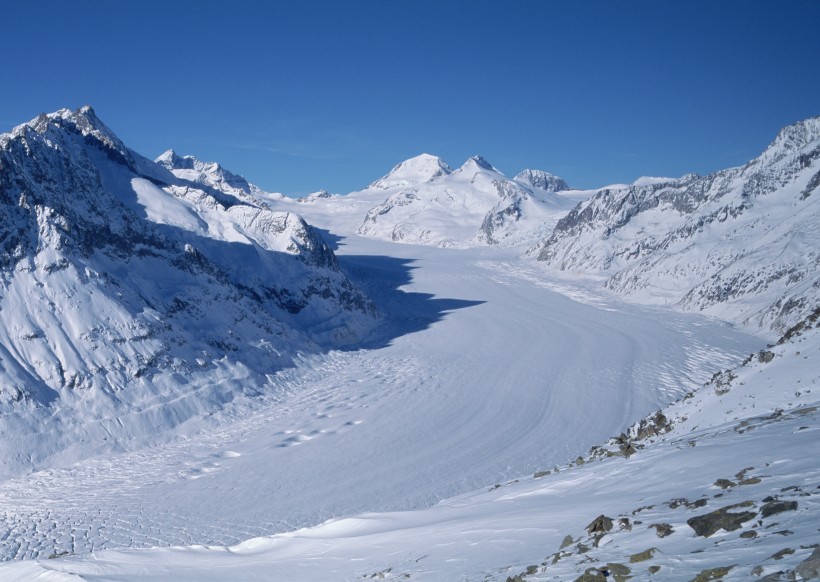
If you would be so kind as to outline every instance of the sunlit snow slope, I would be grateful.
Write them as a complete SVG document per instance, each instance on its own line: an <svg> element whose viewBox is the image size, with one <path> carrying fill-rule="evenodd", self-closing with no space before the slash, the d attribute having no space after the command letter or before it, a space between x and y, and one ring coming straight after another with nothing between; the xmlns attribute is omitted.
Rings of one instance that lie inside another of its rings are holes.
<svg viewBox="0 0 820 582"><path fill-rule="evenodd" d="M709 311L728 320L622 301L592 279L576 280L522 256L522 249L592 192L565 191L559 178L532 170L509 180L479 157L454 171L433 155L410 159L363 191L341 196L320 192L297 201L265 193L217 165L166 152L155 164L126 149L86 108L44 116L0 139L0 154L12 142L18 157L0 159L9 225L34 220L38 229L10 229L5 250L29 240L50 242L9 253L6 288L0 306L11 321L36 321L23 293L49 294L51 325L37 324L65 370L66 352L79 362L142 345L168 346L121 390L91 387L60 386L53 401L10 397L0 419L10 468L38 469L4 478L0 486L0 556L1 580L508 580L547 580L606 579L601 570L635 579L734 579L807 570L817 523L817 351L820 347L815 316L770 350L759 350L777 337L765 327L755 335L731 325L747 318L734 309ZM107 311L90 308L101 335L90 357L62 346L84 346L74 302L126 301L132 320L161 322L120 342ZM105 236L84 235L73 209L50 185L77 185L83 209ZM9 337L0 363L43 360L19 347L42 338L35 333ZM714 512L745 514L705 537L688 520ZM609 193L675 189L676 180L645 178ZM803 244L778 248L797 262L813 257ZM681 211L673 205L653 217L674 229ZM33 145L43 151L50 163L39 167L26 158ZM107 241L123 228L140 236L115 245ZM791 153L770 163L792 168ZM584 530L601 514L601 529ZM188 257L187 268L176 267L176 256ZM599 202L580 204L569 217Z"/></svg>
<svg viewBox="0 0 820 582"><path fill-rule="evenodd" d="M94 555L0 565L0 573L6 580L30 580L42 575L59 582L82 580L113 581L309 580L314 582L371 579L399 580L552 581L581 580L814 580L820 578L820 551L816 542L820 505L820 395L818 311L773 347L751 355L743 365L714 376L708 384L570 464L447 500L426 510L363 514L327 522L317 527L246 541L236 546L104 551ZM413 478L409 466L404 476Z"/></svg>
<svg viewBox="0 0 820 582"><path fill-rule="evenodd" d="M679 306L687 310L704 312L745 324L782 331L811 312L820 301L820 118L811 118L782 129L770 146L758 157L744 165L705 176L689 175L677 180L601 190L561 219L552 233L532 249L531 254L547 264L570 274L583 273L605 276L607 288L638 301Z"/></svg>
<svg viewBox="0 0 820 582"><path fill-rule="evenodd" d="M484 245L510 245L533 241L538 235L542 235L576 203L555 190L567 190L566 182L546 172L526 171L510 180L480 156L474 156L454 172L441 160L433 156L423 155L404 162L360 193L352 193L349 197L377 196L380 200L367 211L357 233L364 236L399 242L451 247L464 247Z"/></svg>
<svg viewBox="0 0 820 582"><path fill-rule="evenodd" d="M13 533L3 548L7 558L46 556L63 551L82 553L94 548L203 543L235 543L252 536L280 532L361 511L410 509L428 506L445 498L567 461L710 377L712 370L738 360L761 341L716 322L654 309L624 306L578 292L576 300L555 291L541 270L495 249L454 250L394 244L351 237L342 240L338 260L386 316L371 348L311 357L273 377L266 395L236 403L210 418L215 428L175 444L41 472L2 483L0 506L8 509L2 523Z"/></svg>

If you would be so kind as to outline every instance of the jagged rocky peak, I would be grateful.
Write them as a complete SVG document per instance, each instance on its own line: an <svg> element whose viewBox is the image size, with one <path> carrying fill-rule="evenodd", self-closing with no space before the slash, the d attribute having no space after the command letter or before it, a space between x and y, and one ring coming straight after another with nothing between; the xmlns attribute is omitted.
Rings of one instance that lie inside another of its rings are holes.
<svg viewBox="0 0 820 582"><path fill-rule="evenodd" d="M30 121L14 128L11 132L0 137L0 144L4 145L14 138L26 139L27 132L33 132L40 135L52 134L59 139L65 139L57 134L64 132L81 136L86 143L95 145L99 149L105 151L107 155L113 159L118 159L133 168L134 160L129 150L117 136L99 119L90 104L75 110L64 108L49 114L43 113Z"/></svg>
<svg viewBox="0 0 820 582"><path fill-rule="evenodd" d="M369 186L371 188L387 189L397 187L412 187L419 184L432 181L439 177L451 174L452 170L446 162L437 156L425 153L404 161L397 165L387 174Z"/></svg>
<svg viewBox="0 0 820 582"><path fill-rule="evenodd" d="M156 163L170 170L179 169L194 170L196 164L203 165L198 159L193 156L179 156L173 149L169 149L155 159Z"/></svg>
<svg viewBox="0 0 820 582"><path fill-rule="evenodd" d="M261 378L289 359L289 344L308 351L358 341L374 322L375 310L365 295L344 275L320 233L294 213L274 211L248 197L246 202L185 177L176 176L130 150L98 120L90 108L44 115L0 137L0 311L14 319L14 324L0 329L0 352L15 354L0 365L0 416L3 409L3 386L12 386L21 397L43 405L78 387L108 391L146 388L144 378L153 375L171 394L184 389L174 378L173 369L189 375L207 365L198 363L207 351L209 362L232 360L257 369ZM180 156L168 151L162 158L169 163ZM36 337L39 342L34 350L28 342ZM33 330L20 335L15 326Z"/></svg>
<svg viewBox="0 0 820 582"><path fill-rule="evenodd" d="M173 149L169 149L155 159L155 162L165 167L170 170L187 170L208 171L212 172L216 171L227 172L218 162L206 162L199 160L197 157L190 155L179 156Z"/></svg>
<svg viewBox="0 0 820 582"><path fill-rule="evenodd" d="M784 127L762 154L741 167L727 169L702 177L692 173L676 180L644 178L627 187L601 190L594 197L579 204L555 226L551 234L531 250L531 255L561 270L606 275L606 288L651 303L676 304L682 309L701 311L754 327L781 330L795 323L820 300L820 274L816 235L820 230L820 213L814 199L820 188L820 118L815 117Z"/></svg>
<svg viewBox="0 0 820 582"><path fill-rule="evenodd" d="M169 149L155 159L156 163L171 171L178 177L216 188L230 194L256 194L262 192L260 188L249 182L242 176L229 171L216 162L204 162L191 155L179 156L173 149Z"/></svg>
<svg viewBox="0 0 820 582"><path fill-rule="evenodd" d="M564 191L570 189L567 183L562 178L551 173L539 170L525 169L516 176L514 180L539 189L552 192Z"/></svg>
<svg viewBox="0 0 820 582"><path fill-rule="evenodd" d="M305 196L300 197L295 200L299 203L315 203L316 201L330 198L334 195L323 189L316 192L311 193Z"/></svg>
<svg viewBox="0 0 820 582"><path fill-rule="evenodd" d="M820 139L820 116L809 118L795 123L781 129L775 139L771 144L770 148L775 146L790 150L798 149L814 141Z"/></svg>
<svg viewBox="0 0 820 582"><path fill-rule="evenodd" d="M784 127L780 130L775 138L758 159L766 163L770 163L775 162L784 157L797 150L805 147L812 142L820 140L820 116L809 118Z"/></svg>

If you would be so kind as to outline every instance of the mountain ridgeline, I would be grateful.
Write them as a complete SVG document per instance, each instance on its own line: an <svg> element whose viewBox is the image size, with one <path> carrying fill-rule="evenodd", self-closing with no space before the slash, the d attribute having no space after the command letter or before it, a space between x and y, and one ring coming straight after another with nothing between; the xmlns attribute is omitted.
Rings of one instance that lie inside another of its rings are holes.
<svg viewBox="0 0 820 582"><path fill-rule="evenodd" d="M537 260L557 276L594 277L608 290L634 301L702 312L764 332L788 329L820 305L820 117L787 126L761 155L743 166L705 176L687 175L678 179L647 179L594 191L572 190L558 175L528 169L509 179L483 157L474 156L455 170L437 156L423 154L403 162L363 190L340 196L321 191L298 200L268 193L219 165L168 151L152 162L130 149L87 107L42 115L0 137L0 433L16 434L19 443L0 443L0 471L12 472L36 465L49 455L84 456L162 433L218 409L234 398L264 393L271 376L303 355L362 345L381 320L371 299L341 270L335 254L312 223L345 230L334 234L443 247L506 247ZM40 457L22 459L19 454L45 430L56 435L48 448L30 446Z"/></svg>
<svg viewBox="0 0 820 582"><path fill-rule="evenodd" d="M557 191L569 189L562 179L542 171L526 170L513 179L508 178L481 156L474 156L454 171L441 159L426 153L399 164L389 173L352 197L385 193L385 200L370 208L358 230L359 235L397 242L452 247L516 245L544 233L575 204L574 200L563 196Z"/></svg>
<svg viewBox="0 0 820 582"><path fill-rule="evenodd" d="M0 411L19 411L17 416L2 416L0 431L13 430L22 442L43 430L71 431L65 427L109 417L139 432L147 421L157 432L216 407L240 393L261 389L268 375L290 364L298 351L313 352L359 342L378 319L371 301L340 271L335 255L318 233L296 214L273 210L233 175L223 174L224 183L185 179L128 149L97 117L90 106L41 116L0 136L0 369Z"/></svg>
<svg viewBox="0 0 820 582"><path fill-rule="evenodd" d="M560 219L551 234L532 247L529 255L562 272L605 275L605 288L638 301L674 305L685 310L704 312L754 327L783 331L806 317L820 302L820 118L812 118L783 128L766 150L746 165L703 176L691 174L675 180L640 186L601 190Z"/></svg>

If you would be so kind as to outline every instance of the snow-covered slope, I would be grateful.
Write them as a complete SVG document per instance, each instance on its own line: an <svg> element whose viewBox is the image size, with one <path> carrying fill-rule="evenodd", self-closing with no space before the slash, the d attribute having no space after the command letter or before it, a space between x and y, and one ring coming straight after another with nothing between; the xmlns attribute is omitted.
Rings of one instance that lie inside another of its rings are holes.
<svg viewBox="0 0 820 582"><path fill-rule="evenodd" d="M347 196L317 194L298 201L243 190L216 178L152 163L129 150L87 109L44 116L0 138L0 212L7 228L0 239L0 382L6 396L0 414L0 561L0 580L107 580L551 580L654 579L688 580L810 577L818 517L817 365L820 338L815 311L777 345L759 351L771 330L744 331L713 318L620 301L591 281L559 276L508 246L531 225L525 211L502 216L497 245L482 237L488 211L520 194L573 205L585 192L536 190L537 172L510 181L480 158L453 172L430 157L394 169L381 184ZM384 214L440 225L427 246L393 244L391 236L354 234L369 209L410 190L421 194ZM675 191L686 179L644 178L610 192ZM791 153L764 162L777 178L789 175ZM800 131L780 146L805 153ZM629 428L636 419L689 395ZM803 201L817 198L808 178ZM778 200L778 190L749 199ZM288 210L305 214L322 235ZM482 215L475 200L494 202ZM543 225L567 212L556 208ZM373 331L374 308L383 316ZM442 244L477 247L453 251ZM339 243L336 255L323 242Z"/></svg>
<svg viewBox="0 0 820 582"><path fill-rule="evenodd" d="M421 154L398 164L386 175L372 183L368 188L385 190L395 188L411 188L423 183L432 181L437 178L452 174L452 169L441 158L428 154Z"/></svg>
<svg viewBox="0 0 820 582"><path fill-rule="evenodd" d="M3 580L23 581L41 578L62 582L85 580L109 581L310 580L316 582L346 580L449 580L531 582L549 581L664 580L689 581L820 580L820 548L816 540L820 511L820 438L820 378L815 360L820 349L819 310L786 334L776 345L751 355L742 366L713 375L712 381L569 464L447 500L426 510L365 514L330 520L319 526L247 541L231 547L196 546L161 549L100 551L91 556L74 556L0 565Z"/></svg>
<svg viewBox="0 0 820 582"><path fill-rule="evenodd" d="M514 180L544 191L553 192L565 191L570 189L566 182L561 178L545 171L526 169L515 176Z"/></svg>
<svg viewBox="0 0 820 582"><path fill-rule="evenodd" d="M292 363L297 351L311 352L359 341L376 320L370 302L340 271L335 256L316 232L295 214L276 211L203 183L186 180L129 150L96 116L91 107L43 115L0 136L0 371L0 432L16 436L0 444L0 473L34 468L46 458L73 448L69 458L121 446L132 438L148 440L194 416L205 414L244 392L259 390L270 373Z"/></svg>
<svg viewBox="0 0 820 582"><path fill-rule="evenodd" d="M185 180L213 188L228 194L243 198L249 195L253 199L263 194L274 199L284 197L278 193L265 193L257 186L248 182L245 178L229 171L216 162L203 162L190 155L180 156L172 150L168 150L156 158L155 162L169 170L176 176Z"/></svg>
<svg viewBox="0 0 820 582"><path fill-rule="evenodd" d="M539 171L526 171L511 181L480 156L474 156L453 172L440 158L423 155L402 163L361 193L352 193L351 197L368 196L375 190L387 194L386 199L369 209L358 231L360 235L398 242L453 247L485 245L512 245L530 241L544 233L573 206L574 202L554 192L567 189L566 183L558 177Z"/></svg>
<svg viewBox="0 0 820 582"><path fill-rule="evenodd" d="M103 548L235 543L366 511L393 511L427 507L443 499L509 480L568 461L711 377L711 371L739 362L762 341L718 321L615 301L555 282L539 267L521 259L519 249L483 248L457 250L398 244L352 236L340 242L339 262L363 288L385 318L371 348L302 356L295 367L273 374L263 393L238 398L200 424L202 431L171 443L117 455L107 455L2 481L0 492L0 530L10 533L0 544L0 560L43 557L64 552L79 554ZM238 376L232 385L240 389L245 380Z"/></svg>
<svg viewBox="0 0 820 582"><path fill-rule="evenodd" d="M702 311L749 325L782 330L801 319L820 302L820 118L812 118L784 128L764 153L744 166L705 176L689 175L674 181L659 180L617 189L605 189L580 204L558 223L551 235L531 249L531 254L554 268L570 272L590 273L606 277L605 287L641 301L676 305L684 309Z"/></svg>

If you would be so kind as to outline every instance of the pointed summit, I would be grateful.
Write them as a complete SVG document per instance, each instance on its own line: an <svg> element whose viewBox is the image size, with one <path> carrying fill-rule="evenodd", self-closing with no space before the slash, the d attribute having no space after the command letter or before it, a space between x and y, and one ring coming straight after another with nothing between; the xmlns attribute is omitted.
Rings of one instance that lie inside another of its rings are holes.
<svg viewBox="0 0 820 582"><path fill-rule="evenodd" d="M119 138L99 119L91 106L87 105L75 110L64 108L49 114L42 113L30 121L16 127L7 135L11 137L23 137L30 132L44 136L48 135L47 139L60 140L70 134L82 136L87 144L92 145L105 152L109 158L118 160L133 169L135 165L135 160L131 153Z"/></svg>
<svg viewBox="0 0 820 582"><path fill-rule="evenodd" d="M429 182L442 176L451 174L452 170L442 159L436 156L424 153L409 159L397 165L387 174L378 180L370 184L369 188L386 189L396 187L411 187L421 183Z"/></svg>
<svg viewBox="0 0 820 582"><path fill-rule="evenodd" d="M775 138L758 159L767 163L781 159L790 153L804 147L810 143L815 141L820 140L820 117L811 117L784 127L780 130Z"/></svg>
<svg viewBox="0 0 820 582"><path fill-rule="evenodd" d="M156 158L154 161L158 164L170 170L191 170L203 168L205 165L193 156L179 156L173 149L169 149Z"/></svg>
<svg viewBox="0 0 820 582"><path fill-rule="evenodd" d="M481 155L474 155L467 160L457 171L462 172L474 173L482 171L488 171L504 175Z"/></svg>

